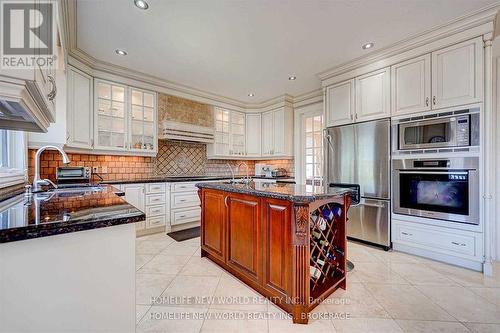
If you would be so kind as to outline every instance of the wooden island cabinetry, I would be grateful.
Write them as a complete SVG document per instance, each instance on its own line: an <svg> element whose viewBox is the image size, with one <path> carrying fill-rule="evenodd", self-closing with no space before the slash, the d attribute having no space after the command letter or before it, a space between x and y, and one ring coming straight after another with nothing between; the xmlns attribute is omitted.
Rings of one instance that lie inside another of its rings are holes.
<svg viewBox="0 0 500 333"><path fill-rule="evenodd" d="M346 218L345 214L351 203L351 190L336 188L325 189L318 187L284 184L250 184L198 183L201 205L201 257L207 257L291 314L295 323L308 323L308 313L324 299L338 288L346 289L345 268L345 259L346 237L345 228Z"/></svg>

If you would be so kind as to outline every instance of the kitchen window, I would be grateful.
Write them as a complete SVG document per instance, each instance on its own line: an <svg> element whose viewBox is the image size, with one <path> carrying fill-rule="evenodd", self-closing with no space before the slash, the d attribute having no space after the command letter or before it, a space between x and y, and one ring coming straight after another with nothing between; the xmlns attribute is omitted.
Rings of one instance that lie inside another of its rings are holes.
<svg viewBox="0 0 500 333"><path fill-rule="evenodd" d="M303 141L304 149L304 159L303 163L304 167L304 177L306 185L314 185L321 186L323 179L323 141L322 137L323 121L322 115L309 115L305 114L303 118L303 133L304 137Z"/></svg>
<svg viewBox="0 0 500 333"><path fill-rule="evenodd" d="M17 131L0 130L0 188L3 188L25 182L26 170L26 144L25 133Z"/></svg>

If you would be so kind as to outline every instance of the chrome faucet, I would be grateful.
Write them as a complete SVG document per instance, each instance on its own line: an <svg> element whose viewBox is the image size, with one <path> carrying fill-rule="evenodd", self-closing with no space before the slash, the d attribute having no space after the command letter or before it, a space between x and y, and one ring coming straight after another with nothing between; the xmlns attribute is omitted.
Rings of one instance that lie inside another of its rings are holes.
<svg viewBox="0 0 500 333"><path fill-rule="evenodd" d="M60 152L62 156L63 163L68 164L70 160L66 153L60 148L52 145L41 147L41 148L37 150L35 157L35 170L32 189L32 192L38 192L42 190L42 185L50 185L57 189L57 185L52 182L51 180L47 179L40 179L40 158L42 153L47 149L51 149L56 150Z"/></svg>
<svg viewBox="0 0 500 333"><path fill-rule="evenodd" d="M246 177L244 181L247 185L248 184L252 181L251 180L249 176L249 168L247 164L248 163L242 162L238 164L238 171L241 165L244 165L246 168Z"/></svg>
<svg viewBox="0 0 500 333"><path fill-rule="evenodd" d="M226 163L226 164L228 167L230 171L232 176L232 181L230 182L234 183L235 181L235 176L234 171L232 167L229 163Z"/></svg>

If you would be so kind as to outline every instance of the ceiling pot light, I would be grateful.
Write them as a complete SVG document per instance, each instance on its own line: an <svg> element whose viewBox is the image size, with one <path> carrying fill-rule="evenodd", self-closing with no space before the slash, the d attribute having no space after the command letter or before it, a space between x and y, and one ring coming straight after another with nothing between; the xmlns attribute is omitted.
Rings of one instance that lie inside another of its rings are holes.
<svg viewBox="0 0 500 333"><path fill-rule="evenodd" d="M127 52L123 50L119 49L117 49L116 48L115 53L121 56L123 56L127 55Z"/></svg>
<svg viewBox="0 0 500 333"><path fill-rule="evenodd" d="M373 47L374 45L374 43L372 42L368 43L367 43L363 45L362 44L362 49L369 49Z"/></svg>
<svg viewBox="0 0 500 333"><path fill-rule="evenodd" d="M292 81L297 79L296 76L289 76L288 79Z"/></svg>
<svg viewBox="0 0 500 333"><path fill-rule="evenodd" d="M134 0L134 2L135 6L139 8L140 9L145 10L149 8L149 6L147 2L143 0Z"/></svg>
<svg viewBox="0 0 500 333"><path fill-rule="evenodd" d="M253 93L248 93L249 98L250 97L254 97L256 95Z"/></svg>

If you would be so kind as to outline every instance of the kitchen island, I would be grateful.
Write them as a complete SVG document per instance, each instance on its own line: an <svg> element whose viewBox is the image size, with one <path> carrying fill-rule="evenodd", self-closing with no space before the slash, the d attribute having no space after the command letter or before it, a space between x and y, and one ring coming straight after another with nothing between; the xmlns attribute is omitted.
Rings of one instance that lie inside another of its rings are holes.
<svg viewBox="0 0 500 333"><path fill-rule="evenodd" d="M232 184L227 182L197 184L201 201L201 257L207 257L292 315L293 322L307 324L309 312L338 288L346 289L346 213L352 201L352 196L357 195L352 188L331 187L327 188L303 185L281 184Z"/></svg>
<svg viewBox="0 0 500 333"><path fill-rule="evenodd" d="M112 186L97 186L85 188L69 188L37 193L27 196L20 194L0 203L0 332L119 332L135 332L135 223L145 219L144 213L126 202Z"/></svg>

